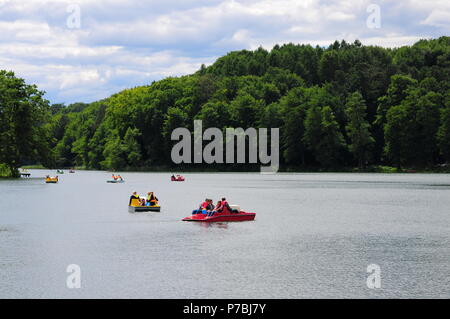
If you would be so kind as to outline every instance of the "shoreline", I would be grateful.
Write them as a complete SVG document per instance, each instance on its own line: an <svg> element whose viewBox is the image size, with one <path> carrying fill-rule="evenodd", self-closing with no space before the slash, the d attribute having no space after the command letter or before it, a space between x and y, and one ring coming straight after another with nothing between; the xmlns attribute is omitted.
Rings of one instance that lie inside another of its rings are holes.
<svg viewBox="0 0 450 319"><path fill-rule="evenodd" d="M332 169L310 169L291 167L281 168L277 173L285 174L294 173L341 173L388 174L450 174L450 167L422 169L406 169L408 168L399 169L387 166L372 166L364 169L354 168ZM118 172L135 173L166 173L170 174L197 173L260 173L259 169L248 170L242 169L236 169L236 168L227 170L221 169L195 168L177 168L161 167L163 166L151 168L147 167L139 168L127 168L120 170L108 170L94 169L83 167L74 167L74 170L83 171L102 171L112 173ZM58 170L56 169L70 170L66 168L46 168L41 165L29 165L21 167L21 169L50 170ZM3 179L14 179L14 177L0 176Z"/></svg>

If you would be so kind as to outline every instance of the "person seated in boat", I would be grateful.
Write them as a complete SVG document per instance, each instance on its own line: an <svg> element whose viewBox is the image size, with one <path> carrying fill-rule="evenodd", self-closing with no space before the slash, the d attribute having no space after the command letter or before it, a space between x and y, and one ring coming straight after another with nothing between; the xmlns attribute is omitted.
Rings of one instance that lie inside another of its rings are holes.
<svg viewBox="0 0 450 319"><path fill-rule="evenodd" d="M202 213L206 214L208 209L209 203L209 199L205 199L205 201L200 204L198 209L194 210L192 214L198 214Z"/></svg>
<svg viewBox="0 0 450 319"><path fill-rule="evenodd" d="M117 179L117 177L113 174L112 173L112 178L115 182Z"/></svg>
<svg viewBox="0 0 450 319"><path fill-rule="evenodd" d="M213 212L214 208L214 206L212 202L212 199L206 199L206 201L201 205L203 205L202 212L203 214L207 214L208 215Z"/></svg>
<svg viewBox="0 0 450 319"><path fill-rule="evenodd" d="M214 210L215 207L213 203L212 199L208 199L208 203L209 203L207 207L207 211L209 212Z"/></svg>
<svg viewBox="0 0 450 319"><path fill-rule="evenodd" d="M225 213L231 213L232 211L232 210L227 201L226 202L226 198L222 198L221 203L220 211L218 212Z"/></svg>
<svg viewBox="0 0 450 319"><path fill-rule="evenodd" d="M158 203L158 199L154 194L153 192L149 192L147 197L147 201L146 202L147 206L156 206Z"/></svg>
<svg viewBox="0 0 450 319"><path fill-rule="evenodd" d="M204 202L200 205L199 209L200 213L207 214L209 205L210 203L208 198L206 198ZM177 176L179 176L178 174Z"/></svg>
<svg viewBox="0 0 450 319"><path fill-rule="evenodd" d="M131 196L130 195L129 206L131 206L132 200L135 199L139 200L140 202L140 198L138 194L136 193L138 192L133 192Z"/></svg>
<svg viewBox="0 0 450 319"><path fill-rule="evenodd" d="M121 181L123 181L123 178L119 175L116 177Z"/></svg>
<svg viewBox="0 0 450 319"><path fill-rule="evenodd" d="M214 216L213 215L221 210L222 205L222 201L219 200L214 208L208 213L208 217ZM212 199L211 202L212 204Z"/></svg>

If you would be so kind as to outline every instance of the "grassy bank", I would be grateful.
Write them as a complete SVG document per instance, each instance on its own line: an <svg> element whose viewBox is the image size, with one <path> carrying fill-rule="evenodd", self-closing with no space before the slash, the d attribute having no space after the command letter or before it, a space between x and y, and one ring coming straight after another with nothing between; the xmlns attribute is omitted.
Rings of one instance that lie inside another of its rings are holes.
<svg viewBox="0 0 450 319"><path fill-rule="evenodd" d="M0 178L6 178L11 177L11 173L8 167L4 164L0 164Z"/></svg>
<svg viewBox="0 0 450 319"><path fill-rule="evenodd" d="M11 171L11 169L5 164L0 163L0 178L10 178L17 177L13 175L16 172Z"/></svg>
<svg viewBox="0 0 450 319"><path fill-rule="evenodd" d="M24 165L26 166L22 166L21 169L47 169L42 165Z"/></svg>

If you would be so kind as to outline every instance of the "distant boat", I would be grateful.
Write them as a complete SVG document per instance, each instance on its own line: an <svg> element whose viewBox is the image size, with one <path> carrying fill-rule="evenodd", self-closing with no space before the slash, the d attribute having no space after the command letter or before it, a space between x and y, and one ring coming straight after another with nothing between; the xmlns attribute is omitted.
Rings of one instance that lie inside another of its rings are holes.
<svg viewBox="0 0 450 319"><path fill-rule="evenodd" d="M157 202L156 201L156 205L150 206L143 206L140 204L140 200L136 198L133 198L129 206L129 212L160 212L161 208Z"/></svg>
<svg viewBox="0 0 450 319"><path fill-rule="evenodd" d="M28 171L27 169L22 169L20 173L20 176L23 177L30 177L31 175Z"/></svg>
<svg viewBox="0 0 450 319"><path fill-rule="evenodd" d="M230 205L232 210L228 211L216 212L212 216L208 216L208 214L204 214L200 212L187 217L182 219L183 221L194 222L202 222L206 223L217 222L231 222L252 221L255 219L256 213L251 213L245 212L240 210L240 206L236 205Z"/></svg>
<svg viewBox="0 0 450 319"><path fill-rule="evenodd" d="M107 183L123 183L126 181L122 179L117 179L119 180L107 180Z"/></svg>
<svg viewBox="0 0 450 319"><path fill-rule="evenodd" d="M54 177L47 176L45 180L45 183L58 183L59 179L58 176Z"/></svg>
<svg viewBox="0 0 450 319"><path fill-rule="evenodd" d="M58 168L57 173L60 174L64 174L64 171L63 170L59 170Z"/></svg>
<svg viewBox="0 0 450 319"><path fill-rule="evenodd" d="M69 169L69 173L75 173L75 170L71 169L70 171Z"/></svg>
<svg viewBox="0 0 450 319"><path fill-rule="evenodd" d="M177 176L172 175L171 177L171 181L174 181L181 182L185 181L185 178L184 177L180 175L175 175Z"/></svg>
<svg viewBox="0 0 450 319"><path fill-rule="evenodd" d="M123 179L120 175L115 176L117 175L112 174L112 178L111 180L107 180L107 183L123 183L126 181L124 180Z"/></svg>
<svg viewBox="0 0 450 319"><path fill-rule="evenodd" d="M129 206L129 212L160 212L161 208L161 207L157 205L155 206Z"/></svg>

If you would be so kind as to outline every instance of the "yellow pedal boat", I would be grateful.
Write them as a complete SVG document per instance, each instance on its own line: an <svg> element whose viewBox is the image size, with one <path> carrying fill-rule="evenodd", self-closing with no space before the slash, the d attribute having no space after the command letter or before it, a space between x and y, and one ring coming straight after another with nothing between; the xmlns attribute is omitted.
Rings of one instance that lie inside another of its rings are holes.
<svg viewBox="0 0 450 319"><path fill-rule="evenodd" d="M58 176L54 177L46 177L45 182L46 183L58 183L59 179L58 180Z"/></svg>
<svg viewBox="0 0 450 319"><path fill-rule="evenodd" d="M157 204L153 206L141 206L138 199L132 199L131 201L131 205L127 206L129 207L129 212L160 212L161 208L158 204Z"/></svg>

